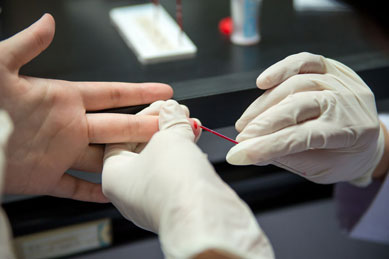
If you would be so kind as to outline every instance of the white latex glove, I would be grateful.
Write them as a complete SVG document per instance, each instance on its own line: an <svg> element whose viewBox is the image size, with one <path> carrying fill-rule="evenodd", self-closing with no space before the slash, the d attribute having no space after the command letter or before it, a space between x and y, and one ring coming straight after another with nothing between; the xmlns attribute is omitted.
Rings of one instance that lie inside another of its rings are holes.
<svg viewBox="0 0 389 259"><path fill-rule="evenodd" d="M5 170L6 158L6 148L9 136L10 136L13 130L13 123L7 112L3 110L0 107L0 195L3 195L2 194L3 180L4 176L3 174L3 170ZM1 196L0 197L1 200Z"/></svg>
<svg viewBox="0 0 389 259"><path fill-rule="evenodd" d="M257 165L273 164L298 174L314 182L321 183L333 183L343 181L350 181L355 184L361 186L367 185L371 180L371 176L382 156L384 148L384 136L378 120L374 96L369 88L354 71L337 61L308 53L301 53L287 57L266 70L257 78L257 86L262 89L269 89L254 102L249 107L236 123L236 128L240 133L237 137L238 144L231 149L227 155L227 162L236 165L259 164Z"/></svg>
<svg viewBox="0 0 389 259"><path fill-rule="evenodd" d="M138 155L135 151L138 145L134 143L129 144L107 145L106 150L102 181L104 193L126 218L143 228L159 234L164 253L167 258L191 258L204 251L213 249L244 258L273 258L272 248L247 205L239 198L229 186L225 184L215 172L204 153L194 143L194 135L187 116L181 107L174 101L170 100L163 104L160 111L159 123L160 131L155 134L143 150Z"/></svg>
<svg viewBox="0 0 389 259"><path fill-rule="evenodd" d="M9 137L13 130L13 125L12 121L7 112L0 108L0 204L1 202L1 195L3 194L2 190L3 184L4 173L6 162L6 148ZM0 206L0 258L5 258L10 259L15 257L12 250L12 246L10 230L10 226L6 215Z"/></svg>

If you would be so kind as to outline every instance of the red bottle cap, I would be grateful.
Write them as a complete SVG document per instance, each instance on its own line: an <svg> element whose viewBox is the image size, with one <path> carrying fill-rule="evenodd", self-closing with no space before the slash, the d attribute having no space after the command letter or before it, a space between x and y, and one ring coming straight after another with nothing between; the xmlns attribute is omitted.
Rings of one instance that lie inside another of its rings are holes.
<svg viewBox="0 0 389 259"><path fill-rule="evenodd" d="M230 36L232 34L233 28L233 23L231 17L228 17L221 19L218 25L219 31L224 35Z"/></svg>

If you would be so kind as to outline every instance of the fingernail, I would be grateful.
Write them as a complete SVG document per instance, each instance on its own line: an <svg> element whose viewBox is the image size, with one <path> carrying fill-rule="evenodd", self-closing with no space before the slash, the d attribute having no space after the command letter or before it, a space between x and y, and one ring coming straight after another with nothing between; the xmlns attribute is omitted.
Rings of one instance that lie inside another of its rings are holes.
<svg viewBox="0 0 389 259"><path fill-rule="evenodd" d="M238 132L241 132L242 131L244 126L243 125L243 121L242 120L238 120L237 122L236 120L235 127Z"/></svg>

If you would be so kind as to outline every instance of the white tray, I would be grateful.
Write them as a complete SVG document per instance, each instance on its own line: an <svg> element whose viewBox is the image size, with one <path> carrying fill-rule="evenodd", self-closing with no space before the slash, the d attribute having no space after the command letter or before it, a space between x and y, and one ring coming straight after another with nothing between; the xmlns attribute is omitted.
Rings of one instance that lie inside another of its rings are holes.
<svg viewBox="0 0 389 259"><path fill-rule="evenodd" d="M156 6L152 4L137 5L117 8L110 10L110 17L113 23L126 43L135 53L139 61L143 64L148 64L190 57L194 56L197 50L196 46L192 42L186 34L182 32L177 24L161 5Z"/></svg>

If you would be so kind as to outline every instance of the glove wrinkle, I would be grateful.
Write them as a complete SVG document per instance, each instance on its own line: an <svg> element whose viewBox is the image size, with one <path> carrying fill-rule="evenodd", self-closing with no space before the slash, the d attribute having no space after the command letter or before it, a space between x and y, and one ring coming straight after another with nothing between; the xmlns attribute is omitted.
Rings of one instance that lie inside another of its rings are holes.
<svg viewBox="0 0 389 259"><path fill-rule="evenodd" d="M250 105L236 123L236 129L240 132L236 139L239 143L231 148L226 158L229 163L237 165L261 164L273 163L305 177L310 180L320 183L333 183L343 181L347 181L360 186L369 184L372 173L378 165L383 153L384 142L382 130L379 123L374 96L370 89L354 71L337 61L305 52L289 56L265 70L257 79L258 87L267 91Z"/></svg>
<svg viewBox="0 0 389 259"><path fill-rule="evenodd" d="M187 117L188 112L175 101L170 100L165 102L151 105L147 112L159 114L159 123L160 131L155 133L147 145L139 143L107 145L103 170L103 192L119 210L123 216L142 228L159 234L162 248L166 258L192 258L202 252L212 250L227 251L231 254L240 258L263 258L270 259L274 258L273 250L266 236L258 225L254 216L248 207L220 177L214 170L207 157L194 142L194 134Z"/></svg>

